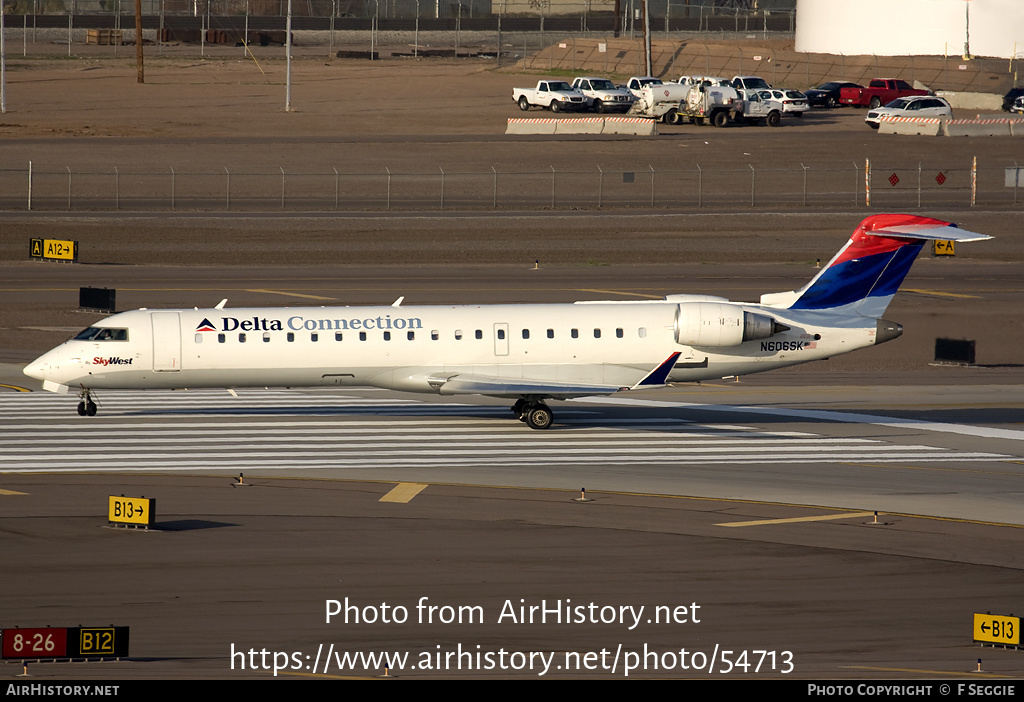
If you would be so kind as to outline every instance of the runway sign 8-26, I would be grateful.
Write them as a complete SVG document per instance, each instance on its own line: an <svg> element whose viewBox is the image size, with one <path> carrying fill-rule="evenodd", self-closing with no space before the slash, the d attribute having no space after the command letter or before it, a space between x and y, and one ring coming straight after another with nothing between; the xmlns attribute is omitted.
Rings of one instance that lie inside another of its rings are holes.
<svg viewBox="0 0 1024 702"><path fill-rule="evenodd" d="M7 629L0 631L0 640L2 644L2 658L26 660L74 658L121 658L129 656L129 627L109 626L105 627L35 628Z"/></svg>
<svg viewBox="0 0 1024 702"><path fill-rule="evenodd" d="M974 641L1019 646L1020 642L1020 617L974 613Z"/></svg>
<svg viewBox="0 0 1024 702"><path fill-rule="evenodd" d="M78 255L78 242L71 240L63 240L32 238L30 241L30 258L49 260L77 261Z"/></svg>

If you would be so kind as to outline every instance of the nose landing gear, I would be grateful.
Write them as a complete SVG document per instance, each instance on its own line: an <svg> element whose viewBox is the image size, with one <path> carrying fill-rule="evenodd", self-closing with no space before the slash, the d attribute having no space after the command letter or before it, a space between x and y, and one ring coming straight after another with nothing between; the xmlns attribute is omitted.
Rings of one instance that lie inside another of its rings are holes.
<svg viewBox="0 0 1024 702"><path fill-rule="evenodd" d="M84 389L79 393L80 401L77 407L78 416L95 416L97 412L97 405L92 399L89 389Z"/></svg>

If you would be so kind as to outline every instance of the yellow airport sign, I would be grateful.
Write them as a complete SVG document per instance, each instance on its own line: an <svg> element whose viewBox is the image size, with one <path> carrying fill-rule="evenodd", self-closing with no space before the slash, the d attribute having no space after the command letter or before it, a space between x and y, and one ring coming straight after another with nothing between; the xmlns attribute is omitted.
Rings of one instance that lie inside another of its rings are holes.
<svg viewBox="0 0 1024 702"><path fill-rule="evenodd" d="M1020 617L974 613L974 640L978 642L1012 645L1020 645Z"/></svg>
<svg viewBox="0 0 1024 702"><path fill-rule="evenodd" d="M140 525L151 527L155 526L156 499L147 498L135 498L120 496L109 496L108 511L108 522L114 523Z"/></svg>
<svg viewBox="0 0 1024 702"><path fill-rule="evenodd" d="M30 241L30 257L49 260L77 261L78 248L77 241L71 240L64 240L33 238Z"/></svg>
<svg viewBox="0 0 1024 702"><path fill-rule="evenodd" d="M933 240L933 255L938 256L955 256L954 241L950 240Z"/></svg>

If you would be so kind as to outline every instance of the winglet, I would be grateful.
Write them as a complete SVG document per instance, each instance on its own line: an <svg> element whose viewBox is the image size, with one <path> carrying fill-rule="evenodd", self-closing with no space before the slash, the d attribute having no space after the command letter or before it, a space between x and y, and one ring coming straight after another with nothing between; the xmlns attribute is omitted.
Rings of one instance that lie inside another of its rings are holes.
<svg viewBox="0 0 1024 702"><path fill-rule="evenodd" d="M632 389L651 386L661 386L665 385L668 377L675 364L680 356L680 352L673 352L664 362L654 369L635 385Z"/></svg>

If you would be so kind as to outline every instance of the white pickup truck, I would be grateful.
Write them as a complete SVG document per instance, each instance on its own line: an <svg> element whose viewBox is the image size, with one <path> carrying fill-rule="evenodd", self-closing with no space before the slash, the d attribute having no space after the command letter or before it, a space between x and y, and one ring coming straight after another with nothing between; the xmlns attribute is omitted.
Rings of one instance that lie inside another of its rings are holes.
<svg viewBox="0 0 1024 702"><path fill-rule="evenodd" d="M535 88L513 88L513 99L523 111L527 111L533 106L549 109L553 112L570 111L581 111L587 109L589 103L584 94L574 89L565 81L557 80L540 80Z"/></svg>
<svg viewBox="0 0 1024 702"><path fill-rule="evenodd" d="M571 87L580 92L588 99L589 108L598 113L628 111L630 107L636 98L628 90L616 87L610 80L602 78L586 77L576 77L573 82Z"/></svg>

